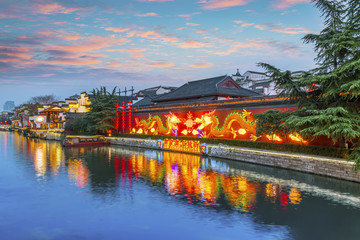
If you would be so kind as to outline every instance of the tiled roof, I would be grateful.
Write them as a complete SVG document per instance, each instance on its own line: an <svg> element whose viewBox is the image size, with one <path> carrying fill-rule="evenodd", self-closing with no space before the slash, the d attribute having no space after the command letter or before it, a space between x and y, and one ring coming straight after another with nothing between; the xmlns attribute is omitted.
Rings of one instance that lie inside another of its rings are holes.
<svg viewBox="0 0 360 240"><path fill-rule="evenodd" d="M225 75L222 76L211 78L194 81L191 81L185 84L173 91L169 93L162 95L158 97L153 100L154 102L175 101L186 99L196 99L204 97L213 96L228 96L239 97L258 96L261 94L242 88L235 83L239 88L232 88L218 87L221 83L229 79L233 81L231 77Z"/></svg>

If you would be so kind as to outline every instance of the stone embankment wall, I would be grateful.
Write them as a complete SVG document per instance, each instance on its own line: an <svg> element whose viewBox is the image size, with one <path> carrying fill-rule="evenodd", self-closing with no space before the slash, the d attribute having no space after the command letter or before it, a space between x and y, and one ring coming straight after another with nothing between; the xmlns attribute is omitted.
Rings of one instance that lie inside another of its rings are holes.
<svg viewBox="0 0 360 240"><path fill-rule="evenodd" d="M232 160L240 161L258 164L276 167L294 170L332 177L356 182L360 182L360 172L356 172L352 170L353 165L354 164L343 159L314 156L297 154L285 153L263 150L259 150L235 147L231 147L224 145L212 145L208 144L209 149L208 154L210 156L224 158ZM117 138L108 138L111 144L138 147L143 147L157 149L157 141L150 139Z"/></svg>

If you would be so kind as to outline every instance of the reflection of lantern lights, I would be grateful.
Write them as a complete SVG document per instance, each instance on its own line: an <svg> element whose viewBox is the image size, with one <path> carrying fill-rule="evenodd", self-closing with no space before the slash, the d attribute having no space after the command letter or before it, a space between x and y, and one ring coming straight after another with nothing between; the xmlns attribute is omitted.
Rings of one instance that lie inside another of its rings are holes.
<svg viewBox="0 0 360 240"><path fill-rule="evenodd" d="M292 188L292 189L289 195L289 198L292 204L300 204L302 200L301 195L301 194L296 188Z"/></svg>
<svg viewBox="0 0 360 240"><path fill-rule="evenodd" d="M242 135L246 134L246 130L242 128L241 127L238 131L239 134Z"/></svg>

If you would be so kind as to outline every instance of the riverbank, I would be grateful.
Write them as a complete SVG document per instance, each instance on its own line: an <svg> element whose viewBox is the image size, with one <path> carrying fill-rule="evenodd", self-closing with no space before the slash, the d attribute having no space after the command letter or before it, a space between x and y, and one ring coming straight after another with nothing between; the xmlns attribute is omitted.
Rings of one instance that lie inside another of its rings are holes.
<svg viewBox="0 0 360 240"><path fill-rule="evenodd" d="M317 156L299 154L278 152L266 150L262 150L237 147L232 147L221 144L216 145L208 144L207 156L224 158L237 161L241 161L251 163L287 169L310 173L325 176L351 181L356 182L360 182L360 172L353 171L353 163L340 158L321 157ZM158 149L157 140L151 139L141 139L117 137L108 137L110 144L128 146Z"/></svg>

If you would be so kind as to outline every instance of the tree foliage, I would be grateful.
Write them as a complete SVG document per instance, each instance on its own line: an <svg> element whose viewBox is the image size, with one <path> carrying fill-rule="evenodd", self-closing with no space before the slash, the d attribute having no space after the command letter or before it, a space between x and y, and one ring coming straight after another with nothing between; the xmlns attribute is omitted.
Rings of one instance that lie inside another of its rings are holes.
<svg viewBox="0 0 360 240"><path fill-rule="evenodd" d="M91 110L85 114L84 118L87 125L87 131L97 133L105 133L110 130L113 130L114 122L116 114L116 104L117 100L116 93L116 86L111 92L107 92L106 87L100 87L100 89L94 89L91 93L91 102L90 106Z"/></svg>
<svg viewBox="0 0 360 240"><path fill-rule="evenodd" d="M288 71L282 72L277 68L267 64L262 63L258 65L263 67L273 76L276 86L280 89L282 94L288 96L292 99L297 99L298 110L294 112L284 120L284 124L291 129L298 130L302 135L314 138L324 135L339 143L341 147L345 147L345 142L349 142L357 146L360 139L360 55L360 0L346 0L342 1L334 0L313 0L316 6L321 12L324 22L324 29L318 34L308 34L302 38L305 44L314 44L314 50L317 55L315 59L317 67L298 79L292 79ZM358 164L354 165L360 167L360 149L356 149L349 158Z"/></svg>
<svg viewBox="0 0 360 240"><path fill-rule="evenodd" d="M97 88L92 90L91 94L89 95L91 104L90 105L90 111L84 114L84 116L76 118L72 120L67 128L72 131L80 133L101 134L105 134L109 131L113 130L114 123L116 116L116 104L117 100L116 91L116 87L110 92L107 91L106 87L100 87L100 89Z"/></svg>

